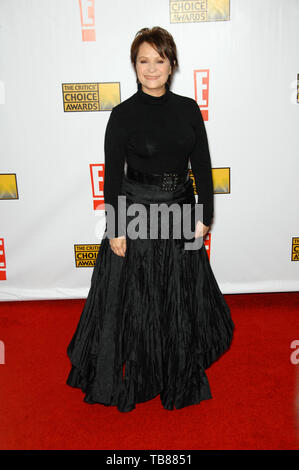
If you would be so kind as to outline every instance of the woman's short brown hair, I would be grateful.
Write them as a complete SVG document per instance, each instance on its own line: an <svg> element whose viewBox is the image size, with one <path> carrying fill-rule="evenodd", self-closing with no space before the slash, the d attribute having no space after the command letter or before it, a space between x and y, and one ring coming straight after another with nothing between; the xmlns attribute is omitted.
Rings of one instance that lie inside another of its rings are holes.
<svg viewBox="0 0 299 470"><path fill-rule="evenodd" d="M166 30L158 26L151 28L142 28L136 33L135 38L131 46L131 52L130 57L136 73L136 62L139 49L140 45L144 42L151 44L157 51L162 58L166 56L169 60L172 68L172 72L169 76L167 82L170 85L172 78L173 73L178 67L177 52L176 45L171 34ZM137 83L139 83L138 76L137 78Z"/></svg>

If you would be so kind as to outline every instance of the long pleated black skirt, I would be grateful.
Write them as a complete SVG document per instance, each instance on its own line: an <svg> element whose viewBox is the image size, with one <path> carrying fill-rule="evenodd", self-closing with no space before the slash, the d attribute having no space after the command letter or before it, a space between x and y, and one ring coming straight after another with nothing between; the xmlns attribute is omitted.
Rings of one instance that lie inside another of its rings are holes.
<svg viewBox="0 0 299 470"><path fill-rule="evenodd" d="M212 271L204 243L200 249L185 249L185 238L127 238L125 258L112 252L108 238L104 234L91 278L90 289L78 324L66 351L72 364L66 382L69 386L81 389L84 393L83 401L92 404L98 403L108 406L116 406L119 411L126 412L134 409L136 404L150 400L159 394L162 406L168 410L178 409L213 398L205 370L229 348L232 342L234 327L229 307L225 301ZM122 184L122 195L126 196L126 204L141 203L149 210L151 205L160 203L196 204L191 180L178 186L174 191L165 191L160 188L130 180L124 174Z"/></svg>

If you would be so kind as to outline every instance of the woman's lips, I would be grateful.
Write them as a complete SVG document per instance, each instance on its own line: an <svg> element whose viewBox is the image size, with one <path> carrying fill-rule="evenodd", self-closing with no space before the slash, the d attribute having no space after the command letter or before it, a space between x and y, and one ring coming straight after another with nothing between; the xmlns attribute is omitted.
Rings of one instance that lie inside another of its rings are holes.
<svg viewBox="0 0 299 470"><path fill-rule="evenodd" d="M153 80L157 79L159 77L155 77L145 76L146 79Z"/></svg>

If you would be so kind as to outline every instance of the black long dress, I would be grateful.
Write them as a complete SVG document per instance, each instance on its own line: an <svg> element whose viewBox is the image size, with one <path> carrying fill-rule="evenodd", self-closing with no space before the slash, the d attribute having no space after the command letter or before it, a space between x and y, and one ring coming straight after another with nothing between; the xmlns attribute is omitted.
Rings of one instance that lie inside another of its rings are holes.
<svg viewBox="0 0 299 470"><path fill-rule="evenodd" d="M106 224L105 231L92 275L90 289L79 322L66 350L72 365L66 383L85 392L84 402L115 406L122 412L134 410L136 404L149 400L160 394L162 406L168 410L178 409L213 398L205 370L229 348L233 337L234 326L230 312L212 271L204 244L198 250L185 249L184 238L127 238L125 257L116 255L110 247ZM139 84L137 92L112 110L105 133L105 170L104 199L116 209L116 236L125 235L130 217L126 217L125 224L117 223L118 210L117 201L119 195L126 196L126 204L141 203L147 208L159 202L197 205L191 180L180 184L172 191L165 191L161 187L138 182L129 178L124 170L124 163L144 173L184 172L190 160L198 194L198 204L203 204L203 224L210 225L214 213L211 163L205 127L200 110L195 100L172 93L167 85L165 95L155 97L144 92Z"/></svg>

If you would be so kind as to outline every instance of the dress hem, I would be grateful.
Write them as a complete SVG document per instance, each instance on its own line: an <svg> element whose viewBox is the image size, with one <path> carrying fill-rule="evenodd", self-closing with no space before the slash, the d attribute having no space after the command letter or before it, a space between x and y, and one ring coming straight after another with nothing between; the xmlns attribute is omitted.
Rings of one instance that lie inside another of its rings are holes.
<svg viewBox="0 0 299 470"><path fill-rule="evenodd" d="M152 400L162 394L162 390L145 399L140 399L135 401L133 405L128 405L122 408L121 409L117 403L109 403L102 401L89 398L88 397L86 389L84 386L74 383L70 383L69 377L65 383L72 388L81 390L85 395L82 401L87 404L99 404L103 405L107 407L116 407L119 412L128 412L132 411L136 409L136 405L148 402ZM210 392L208 395L200 400L198 400L188 403L181 405L183 406L176 407L175 405L171 406L164 406L162 402L161 403L162 407L167 411L172 411L182 409L189 406L198 405L202 402L213 398ZM78 375L78 369L72 364L70 375L75 372Z"/></svg>

